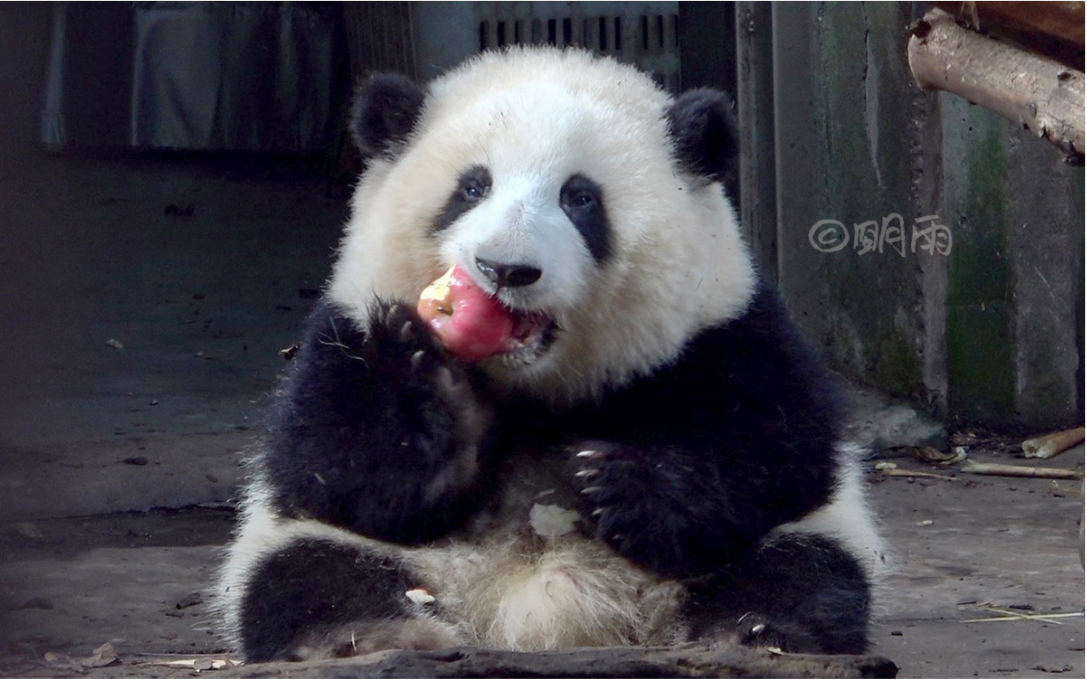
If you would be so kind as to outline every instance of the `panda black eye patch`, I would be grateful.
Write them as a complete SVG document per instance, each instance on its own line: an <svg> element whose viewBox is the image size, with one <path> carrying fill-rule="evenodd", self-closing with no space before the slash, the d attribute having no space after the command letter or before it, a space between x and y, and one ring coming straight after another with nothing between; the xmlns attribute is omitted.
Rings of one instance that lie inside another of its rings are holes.
<svg viewBox="0 0 1087 680"><path fill-rule="evenodd" d="M611 248L608 222L601 189L595 182L581 174L575 174L566 180L560 191L560 207L578 230L593 258L599 262L607 258Z"/></svg>
<svg viewBox="0 0 1087 680"><path fill-rule="evenodd" d="M432 233L441 232L453 224L458 219L486 198L492 185L492 178L488 169L483 166L477 165L470 167L461 174L455 189L447 200L438 216L432 229Z"/></svg>

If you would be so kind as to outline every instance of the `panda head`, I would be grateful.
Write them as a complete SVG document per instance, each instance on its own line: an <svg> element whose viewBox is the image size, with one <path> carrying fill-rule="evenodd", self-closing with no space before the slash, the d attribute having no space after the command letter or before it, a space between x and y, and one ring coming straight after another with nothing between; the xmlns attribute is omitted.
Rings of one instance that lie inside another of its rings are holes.
<svg viewBox="0 0 1087 680"><path fill-rule="evenodd" d="M479 366L502 385L560 403L591 397L675 359L695 332L741 315L753 293L755 274L740 237L734 213L721 188L736 154L736 133L723 94L700 89L673 99L639 70L586 52L545 48L519 48L481 55L423 88L400 76L376 76L361 86L352 115L352 135L369 162L353 198L351 217L329 287L329 296L361 321L377 300L414 301L425 287L455 263L514 313L524 349L483 361Z"/></svg>

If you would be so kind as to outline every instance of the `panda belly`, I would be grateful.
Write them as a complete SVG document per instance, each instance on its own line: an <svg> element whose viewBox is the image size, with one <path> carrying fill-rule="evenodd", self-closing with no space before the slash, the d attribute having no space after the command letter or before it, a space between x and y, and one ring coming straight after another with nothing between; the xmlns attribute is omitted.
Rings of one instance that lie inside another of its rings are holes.
<svg viewBox="0 0 1087 680"><path fill-rule="evenodd" d="M223 574L221 612L248 661L329 658L395 648L430 649L464 645L523 651L557 650L577 647L670 644L685 638L681 612L686 593L682 584L644 571L599 542L583 536L566 516L556 523L554 515L575 506L572 492L563 491L561 465L533 462L530 455L509 460L496 501L451 536L420 547L407 547L377 540L315 520L283 517L274 509L266 488L258 482L250 491L241 528L230 548Z"/></svg>
<svg viewBox="0 0 1087 680"><path fill-rule="evenodd" d="M509 467L496 501L453 535L423 546L408 547L376 540L316 520L280 517L259 482L251 489L241 529L231 546L222 581L221 612L249 662L340 657L396 648L437 649L463 645L530 652L597 646L666 645L693 640L728 640L805 652L854 653L864 650L870 595L866 581L883 550L870 526L852 467L845 466L837 495L828 505L800 521L783 526L714 574L682 583L653 574L577 530L565 531L564 522L539 521L540 509L576 507L571 494L562 490L562 466L539 464L527 455Z"/></svg>
<svg viewBox="0 0 1087 680"><path fill-rule="evenodd" d="M517 537L511 539L420 550L405 554L405 564L425 581L441 620L454 626L464 643L482 647L526 651L557 650L577 647L668 644L682 637L677 623L684 590L678 583L653 577L598 544L579 537L544 539Z"/></svg>
<svg viewBox="0 0 1087 680"><path fill-rule="evenodd" d="M497 506L475 518L464 532L437 545L404 553L404 563L424 581L441 619L455 626L467 643L484 647L530 651L596 646L668 644L681 638L680 613L685 589L678 583L652 574L634 565L600 542L584 537L575 526L575 500L561 469L528 455L512 459Z"/></svg>

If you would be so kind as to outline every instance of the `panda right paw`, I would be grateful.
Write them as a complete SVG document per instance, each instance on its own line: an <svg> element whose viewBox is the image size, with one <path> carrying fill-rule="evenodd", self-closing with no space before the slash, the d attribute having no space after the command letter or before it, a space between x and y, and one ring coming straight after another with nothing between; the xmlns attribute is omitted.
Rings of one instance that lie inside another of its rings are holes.
<svg viewBox="0 0 1087 680"><path fill-rule="evenodd" d="M375 321L371 338L378 347L379 359L385 363L386 368L396 370L406 375L440 375L442 382L448 382L463 376L463 368L446 353L414 309L407 305L398 303L387 303L380 306L374 314ZM454 370L458 372L457 376L452 375Z"/></svg>
<svg viewBox="0 0 1087 680"><path fill-rule="evenodd" d="M382 540L413 544L440 537L459 526L481 501L480 488L491 471L483 443L490 423L489 406L477 397L468 367L448 356L410 305L391 302L374 306L363 320L335 302L323 301L308 318L305 336L275 410L261 464L277 510L289 516L306 516Z"/></svg>
<svg viewBox="0 0 1087 680"><path fill-rule="evenodd" d="M430 412L440 411L445 417L429 417L422 420L431 424L431 429L442 429L441 434L453 436L462 446L479 439L488 416L477 400L469 378L467 366L453 357L444 349L414 308L405 303L385 303L377 310L371 338L377 346L377 359L386 384L399 385L417 406L431 405Z"/></svg>

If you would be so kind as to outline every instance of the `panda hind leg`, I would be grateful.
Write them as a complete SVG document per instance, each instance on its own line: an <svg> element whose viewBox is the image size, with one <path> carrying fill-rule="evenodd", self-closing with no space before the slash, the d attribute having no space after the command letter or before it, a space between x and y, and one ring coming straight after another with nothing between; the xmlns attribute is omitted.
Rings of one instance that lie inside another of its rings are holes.
<svg viewBox="0 0 1087 680"><path fill-rule="evenodd" d="M705 580L690 587L686 613L692 640L724 639L752 646L773 647L792 653L859 654L867 651L870 598L870 587L864 568L833 539L810 534L784 533L771 539Z"/></svg>
<svg viewBox="0 0 1087 680"><path fill-rule="evenodd" d="M462 644L453 629L410 600L404 593L419 587L419 583L398 561L346 544L326 539L305 538L293 541L264 556L247 580L239 611L240 639L245 660L250 663L282 660L295 661L356 656L386 649L439 649Z"/></svg>

